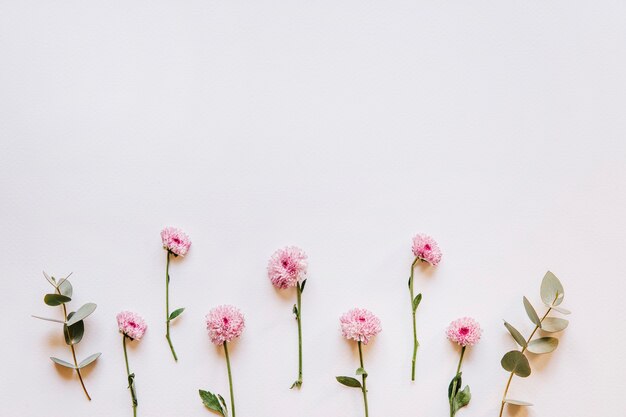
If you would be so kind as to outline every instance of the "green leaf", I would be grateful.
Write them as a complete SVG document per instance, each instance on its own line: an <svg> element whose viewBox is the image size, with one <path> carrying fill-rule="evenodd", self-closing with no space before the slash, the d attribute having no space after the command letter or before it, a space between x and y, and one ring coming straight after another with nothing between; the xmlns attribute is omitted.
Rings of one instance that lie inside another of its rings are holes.
<svg viewBox="0 0 626 417"><path fill-rule="evenodd" d="M335 378L338 382L346 386L356 388L361 388L361 383L356 379L351 377L343 376L339 376Z"/></svg>
<svg viewBox="0 0 626 417"><path fill-rule="evenodd" d="M218 397L225 414L226 415L228 415L228 411L225 399L219 394L216 396Z"/></svg>
<svg viewBox="0 0 626 417"><path fill-rule="evenodd" d="M79 343L82 339L84 332L84 322L81 320L69 326L66 324L64 324L64 333L65 341L67 345L74 345ZM71 312L68 316L69 320L75 313Z"/></svg>
<svg viewBox="0 0 626 417"><path fill-rule="evenodd" d="M413 311L416 311L422 299L422 295L420 292L414 299L412 303L413 309Z"/></svg>
<svg viewBox="0 0 626 417"><path fill-rule="evenodd" d="M552 333L561 331L568 327L569 321L564 319L553 317L545 318L542 324L542 329L543 331Z"/></svg>
<svg viewBox="0 0 626 417"><path fill-rule="evenodd" d="M52 306L57 306L68 302L71 301L71 298L63 295L55 294L46 294L44 297L44 301L47 305Z"/></svg>
<svg viewBox="0 0 626 417"><path fill-rule="evenodd" d="M545 275L542 281L540 292L542 300L546 305L551 306L557 306L561 304L563 300L564 296L564 290L562 285L559 280L552 272L548 271Z"/></svg>
<svg viewBox="0 0 626 417"><path fill-rule="evenodd" d="M293 306L293 307L292 311L294 315L295 315L297 319L298 317L298 309L295 303Z"/></svg>
<svg viewBox="0 0 626 417"><path fill-rule="evenodd" d="M364 368L360 367L356 370L356 375L363 375L367 377L368 375Z"/></svg>
<svg viewBox="0 0 626 417"><path fill-rule="evenodd" d="M79 363L78 368L81 369L89 365L98 359L101 355L101 353L95 353L86 358L82 361Z"/></svg>
<svg viewBox="0 0 626 417"><path fill-rule="evenodd" d="M457 393L453 400L453 412L456 413L459 409L468 405L471 399L470 387L466 385L465 388Z"/></svg>
<svg viewBox="0 0 626 417"><path fill-rule="evenodd" d="M501 364L504 369L509 372L512 372L516 375L524 378L529 376L531 373L531 369L528 360L524 354L516 350L508 352L502 357Z"/></svg>
<svg viewBox="0 0 626 417"><path fill-rule="evenodd" d="M73 289L71 283L66 279L64 279L62 283L59 284L58 288L61 294L63 295L71 298L73 293Z"/></svg>
<svg viewBox="0 0 626 417"><path fill-rule="evenodd" d="M202 401L205 406L211 410L214 411L223 416L226 417L223 409L217 396L210 392L209 391L199 390L199 394Z"/></svg>
<svg viewBox="0 0 626 417"><path fill-rule="evenodd" d="M76 369L76 367L68 362L62 360L54 357L50 357L51 360L57 364L64 367L72 369Z"/></svg>
<svg viewBox="0 0 626 417"><path fill-rule="evenodd" d="M462 374L460 371L451 381L448 388L448 397L450 401L453 401L455 396L456 396L460 389L462 384ZM456 386L455 384L456 381Z"/></svg>
<svg viewBox="0 0 626 417"><path fill-rule="evenodd" d="M307 281L307 279L304 279L300 285L300 292L303 293L305 285Z"/></svg>
<svg viewBox="0 0 626 417"><path fill-rule="evenodd" d="M526 341L519 331L512 326L508 322L504 321L504 324L507 329L516 342L522 347L526 347L527 345Z"/></svg>
<svg viewBox="0 0 626 417"><path fill-rule="evenodd" d="M32 315L32 317L43 320L60 323L62 324L66 323L64 321L55 319L48 318Z"/></svg>
<svg viewBox="0 0 626 417"><path fill-rule="evenodd" d="M526 297L523 297L524 306L527 314L530 319L536 326L541 327L541 321L532 305Z"/></svg>
<svg viewBox="0 0 626 417"><path fill-rule="evenodd" d="M135 407L139 404L138 403L136 392L135 383L134 384L135 375L136 374L132 373L128 375L128 388L130 389L132 402Z"/></svg>
<svg viewBox="0 0 626 417"><path fill-rule="evenodd" d="M56 288L57 285L55 280L54 277L50 277L44 270L43 273L43 274L46 279L52 286Z"/></svg>
<svg viewBox="0 0 626 417"><path fill-rule="evenodd" d="M527 350L532 353L537 354L544 354L549 353L553 351L557 348L558 344L558 339L551 337L544 337L531 341L528 345Z"/></svg>
<svg viewBox="0 0 626 417"><path fill-rule="evenodd" d="M550 306L552 309L562 314L567 315L571 314L571 311L568 310L564 308L555 306Z"/></svg>
<svg viewBox="0 0 626 417"><path fill-rule="evenodd" d="M93 303L86 303L78 309L76 313L72 317L71 319L68 319L67 326L71 326L79 321L83 320L95 311L97 305Z"/></svg>
<svg viewBox="0 0 626 417"><path fill-rule="evenodd" d="M528 402L512 399L508 399L508 398L504 400L505 403L518 406L533 406L533 404Z"/></svg>
<svg viewBox="0 0 626 417"><path fill-rule="evenodd" d="M182 314L185 309L186 308L180 308L175 310L170 314L170 315L168 320L170 321L174 319L180 315L181 314Z"/></svg>
<svg viewBox="0 0 626 417"><path fill-rule="evenodd" d="M409 277L408 284L409 289L411 285L411 277Z"/></svg>

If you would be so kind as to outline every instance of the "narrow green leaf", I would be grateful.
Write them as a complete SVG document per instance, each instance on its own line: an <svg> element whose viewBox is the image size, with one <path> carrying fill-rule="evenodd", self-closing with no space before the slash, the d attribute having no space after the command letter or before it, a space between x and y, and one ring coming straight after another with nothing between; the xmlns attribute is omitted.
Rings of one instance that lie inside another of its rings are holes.
<svg viewBox="0 0 626 417"><path fill-rule="evenodd" d="M516 350L508 352L502 357L501 364L506 371L515 373L515 375L522 377L528 377L531 373L531 369L528 360L524 354Z"/></svg>
<svg viewBox="0 0 626 417"><path fill-rule="evenodd" d="M67 302L71 301L71 298L63 295L55 294L46 294L44 297L44 301L47 305L52 306L58 306Z"/></svg>
<svg viewBox="0 0 626 417"><path fill-rule="evenodd" d="M462 373L460 372L452 379L449 385L448 390L448 397L450 401L453 401L455 397L461 388L462 382Z"/></svg>
<svg viewBox="0 0 626 417"><path fill-rule="evenodd" d="M296 304L294 304L293 307L292 311L294 315L295 315L297 319L298 317L298 309Z"/></svg>
<svg viewBox="0 0 626 417"><path fill-rule="evenodd" d="M366 372L364 368L360 367L356 370L356 375L361 375L368 376L368 373Z"/></svg>
<svg viewBox="0 0 626 417"><path fill-rule="evenodd" d="M135 375L136 374L132 373L128 375L128 387L131 393L131 398L132 402L135 407L138 405L135 383L134 384Z"/></svg>
<svg viewBox="0 0 626 417"><path fill-rule="evenodd" d="M520 332L511 325L508 322L504 321L504 324L507 329L516 342L522 347L526 347L527 345L525 338L522 336Z"/></svg>
<svg viewBox="0 0 626 417"><path fill-rule="evenodd" d="M551 306L557 306L561 304L563 300L564 296L564 290L562 285L559 280L552 272L548 271L543 278L540 290L541 297L544 304Z"/></svg>
<svg viewBox="0 0 626 417"><path fill-rule="evenodd" d="M44 276L46 279L52 286L56 288L56 282L54 278L49 276L45 271L42 271Z"/></svg>
<svg viewBox="0 0 626 417"><path fill-rule="evenodd" d="M67 279L64 279L62 283L59 284L58 288L61 294L63 295L71 298L73 294L73 289L71 284Z"/></svg>
<svg viewBox="0 0 626 417"><path fill-rule="evenodd" d="M217 394L217 396L219 399L221 405L224 411L224 413L227 417L228 414L228 411L226 402L224 398L219 394Z"/></svg>
<svg viewBox="0 0 626 417"><path fill-rule="evenodd" d="M471 399L471 395L469 386L466 385L465 388L457 393L453 400L453 404L454 412L458 411L459 409L468 405Z"/></svg>
<svg viewBox="0 0 626 417"><path fill-rule="evenodd" d="M523 297L524 306L527 314L530 319L536 326L541 327L541 321L532 305L526 297Z"/></svg>
<svg viewBox="0 0 626 417"><path fill-rule="evenodd" d="M422 295L420 292L414 299L412 304L413 306L413 311L416 311L422 299Z"/></svg>
<svg viewBox="0 0 626 417"><path fill-rule="evenodd" d="M507 399L504 400L505 403L518 406L533 406L533 404L528 402L512 399L507 398Z"/></svg>
<svg viewBox="0 0 626 417"><path fill-rule="evenodd" d="M77 322L70 326L66 324L64 326L64 333L65 341L67 345L74 345L79 343L82 339L84 332L84 323L82 320ZM68 319L70 319L75 313L68 313Z"/></svg>
<svg viewBox="0 0 626 417"><path fill-rule="evenodd" d="M50 357L51 360L57 364L64 367L72 369L76 369L76 367L68 362L62 360L54 357Z"/></svg>
<svg viewBox="0 0 626 417"><path fill-rule="evenodd" d="M98 359L101 355L101 353L100 352L91 355L80 362L78 368L81 369L89 365Z"/></svg>
<svg viewBox="0 0 626 417"><path fill-rule="evenodd" d="M226 417L223 409L217 396L209 391L199 390L199 394L202 401L205 406L211 410L225 417Z"/></svg>
<svg viewBox="0 0 626 417"><path fill-rule="evenodd" d="M527 349L530 352L536 354L544 354L549 353L553 351L557 348L558 344L558 339L551 337L544 337L537 339L530 342Z"/></svg>
<svg viewBox="0 0 626 417"><path fill-rule="evenodd" d="M186 308L180 308L175 310L170 314L170 315L168 320L170 321L174 319L180 315L181 314L182 314L185 309Z"/></svg>
<svg viewBox="0 0 626 417"><path fill-rule="evenodd" d="M300 292L303 293L305 285L307 281L307 279L304 279L300 285Z"/></svg>
<svg viewBox="0 0 626 417"><path fill-rule="evenodd" d="M87 317L94 312L97 306L95 303L86 303L78 309L76 313L72 317L71 319L68 319L67 326L71 326L79 321L83 320Z"/></svg>
<svg viewBox="0 0 626 417"><path fill-rule="evenodd" d="M411 285L411 277L409 277L408 284L409 289Z"/></svg>
<svg viewBox="0 0 626 417"><path fill-rule="evenodd" d="M562 314L567 315L571 314L571 311L561 307L553 306L547 306L550 307L554 310Z"/></svg>
<svg viewBox="0 0 626 417"><path fill-rule="evenodd" d="M32 317L43 320L60 323L62 324L66 323L64 321L55 319L48 318L32 315Z"/></svg>
<svg viewBox="0 0 626 417"><path fill-rule="evenodd" d="M563 330L568 327L569 321L564 319L553 317L548 317L543 320L542 326L543 331L552 333L559 332Z"/></svg>
<svg viewBox="0 0 626 417"><path fill-rule="evenodd" d="M351 377L343 376L337 376L336 379L338 382L346 386L356 388L361 388L361 383L356 379Z"/></svg>

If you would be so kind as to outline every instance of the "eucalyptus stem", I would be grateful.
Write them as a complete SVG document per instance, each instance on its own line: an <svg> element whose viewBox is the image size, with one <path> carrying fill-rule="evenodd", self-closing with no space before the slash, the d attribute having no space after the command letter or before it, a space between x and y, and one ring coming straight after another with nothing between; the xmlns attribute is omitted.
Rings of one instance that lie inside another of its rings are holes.
<svg viewBox="0 0 626 417"><path fill-rule="evenodd" d="M550 306L547 311L540 320L540 324L536 325L529 337L526 341L526 346L523 347L521 351L522 355L527 349L527 347L530 342L535 334L541 326L546 317L548 316L552 309ZM506 398L512 379L514 375L514 372L511 372L509 377L503 394L500 411L499 417L502 417L505 405L506 405Z"/></svg>
<svg viewBox="0 0 626 417"><path fill-rule="evenodd" d="M362 376L362 389L364 401L365 413L365 417L368 417L368 408L367 393L366 382L367 374L365 371L363 359L362 349L362 345L361 341L358 341L358 348L359 352L360 366L363 371Z"/></svg>
<svg viewBox="0 0 626 417"><path fill-rule="evenodd" d="M302 333L301 312L302 314L301 305L301 297L302 293L300 284L299 283L296 285L297 291L297 312L296 317L298 328L298 339L299 355L298 364L299 368L298 375L298 379L294 383L291 388L297 387L297 388L301 387L303 380L303 372L302 337Z"/></svg>
<svg viewBox="0 0 626 417"><path fill-rule="evenodd" d="M416 322L416 308L413 307L414 297L414 270L419 258L416 257L411 266L411 269L409 282L410 298L410 302L412 313L413 340L412 370L411 371L411 380L415 381L416 357L419 344L417 337Z"/></svg>
<svg viewBox="0 0 626 417"><path fill-rule="evenodd" d="M169 315L170 317L169 306L169 283L170 281L169 272L170 256L171 254L169 250L167 251L166 272L166 330L166 338L172 353L176 362L178 359L175 350L170 337L170 322Z"/></svg>
<svg viewBox="0 0 626 417"><path fill-rule="evenodd" d="M235 410L235 405L233 389L232 376L229 355L227 346L227 342L225 341L223 345L224 347L225 354L227 366L229 383L230 394L231 404L232 413L232 417L236 417Z"/></svg>
<svg viewBox="0 0 626 417"><path fill-rule="evenodd" d="M124 334L122 334L124 355L126 367L128 381L129 383L129 387L133 409L133 416L136 417L137 415L137 400L133 388L134 380L133 382L134 374L132 377L130 372L127 351L126 340L127 336Z"/></svg>

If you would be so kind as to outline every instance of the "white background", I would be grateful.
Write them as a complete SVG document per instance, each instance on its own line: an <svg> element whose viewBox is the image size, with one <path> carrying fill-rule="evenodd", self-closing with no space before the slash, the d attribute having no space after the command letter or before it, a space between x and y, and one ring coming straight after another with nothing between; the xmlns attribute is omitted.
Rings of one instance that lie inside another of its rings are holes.
<svg viewBox="0 0 626 417"><path fill-rule="evenodd" d="M247 330L231 350L239 417L363 416L361 393L336 384L333 376L354 373L358 359L354 345L340 338L337 316L354 305L369 308L380 316L385 330L365 350L372 417L447 416L446 390L458 360L458 349L443 337L450 320L470 314L484 325L484 340L468 352L463 369L474 399L458 416L496 416L507 375L499 366L501 355L515 346L501 322L505 317L527 335L531 327L520 302L525 294L539 307L539 284L546 270L553 270L564 284L571 321L555 354L533 359L530 379L514 379L510 396L536 403L529 411L510 408L506 416L606 416L621 412L624 375L624 267L626 127L626 4L621 1L128 1L0 1L0 167L2 240L2 367L0 413L4 416L131 416L116 312L127 308L143 314L150 326L144 339L130 348L131 368L136 374L141 416L208 416L196 393L199 387L228 394L222 351L211 345L204 329L204 314L217 303L236 303L247 315ZM88 404L75 377L50 363L49 356L70 358L58 325L33 319L30 314L59 316L60 311L42 304L48 286L40 270L60 276L73 270L74 308L90 300L99 305L78 348L80 358L101 350L102 357L85 375L93 400ZM301 245L310 256L310 277L304 296L305 381L301 392L289 391L297 366L296 324L290 311L296 293L274 291L265 274L266 261L276 248L289 244ZM418 270L416 284L425 295L417 317L421 342L416 383L410 383L411 329L407 283L412 235L419 231L434 235L445 253L437 270ZM164 338L164 256L158 231L168 224L184 228L194 240L189 256L172 264L171 306L188 308L171 330L181 361L174 363Z"/></svg>

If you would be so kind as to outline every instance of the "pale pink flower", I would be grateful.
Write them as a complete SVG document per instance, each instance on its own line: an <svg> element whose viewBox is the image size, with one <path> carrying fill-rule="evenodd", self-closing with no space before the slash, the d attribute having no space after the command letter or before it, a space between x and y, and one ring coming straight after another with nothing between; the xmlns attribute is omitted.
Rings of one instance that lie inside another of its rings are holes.
<svg viewBox="0 0 626 417"><path fill-rule="evenodd" d="M482 334L482 330L478 322L472 318L468 317L463 317L451 322L446 331L447 338L451 341L455 342L462 346L472 346L479 342Z"/></svg>
<svg viewBox="0 0 626 417"><path fill-rule="evenodd" d="M225 342L229 342L241 335L245 327L245 322L243 314L235 307L231 305L221 305L212 309L206 316L206 320L207 330L212 343L219 345L223 344Z"/></svg>
<svg viewBox="0 0 626 417"><path fill-rule="evenodd" d="M307 256L303 250L294 246L290 246L278 250L272 255L268 263L267 269L269 278L274 286L281 289L284 289L295 286L298 282L304 280L306 277L308 265Z"/></svg>
<svg viewBox="0 0 626 417"><path fill-rule="evenodd" d="M181 230L177 228L173 227L166 227L161 231L161 235L163 246L163 248L174 254L176 256L185 256L190 248L191 242L188 236Z"/></svg>
<svg viewBox="0 0 626 417"><path fill-rule="evenodd" d="M369 311L364 309L355 308L343 314L340 318L341 331L343 336L347 339L352 339L356 341L360 341L367 344L371 338L377 335L382 330L379 318Z"/></svg>
<svg viewBox="0 0 626 417"><path fill-rule="evenodd" d="M119 331L130 338L134 340L140 340L143 336L147 328L147 325L144 320L141 316L135 313L127 311L122 311L116 316L118 324Z"/></svg>
<svg viewBox="0 0 626 417"><path fill-rule="evenodd" d="M412 251L415 256L421 260L429 263L434 266L435 266L441 261L442 253L437 243L433 238L428 235L422 234L417 234L413 239Z"/></svg>

